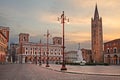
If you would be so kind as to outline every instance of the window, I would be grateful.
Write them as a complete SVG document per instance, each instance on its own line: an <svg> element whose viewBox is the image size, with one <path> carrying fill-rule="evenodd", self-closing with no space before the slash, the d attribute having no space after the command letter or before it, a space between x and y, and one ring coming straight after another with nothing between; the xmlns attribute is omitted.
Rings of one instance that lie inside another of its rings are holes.
<svg viewBox="0 0 120 80"><path fill-rule="evenodd" d="M118 52L120 52L120 49L118 49Z"/></svg>
<svg viewBox="0 0 120 80"><path fill-rule="evenodd" d="M110 49L108 47L107 52L108 53L110 53Z"/></svg>
<svg viewBox="0 0 120 80"><path fill-rule="evenodd" d="M45 55L45 52L43 52L43 55Z"/></svg>
<svg viewBox="0 0 120 80"><path fill-rule="evenodd" d="M24 41L26 41L26 38L24 36Z"/></svg>
<svg viewBox="0 0 120 80"><path fill-rule="evenodd" d="M34 49L37 50L37 48Z"/></svg>
<svg viewBox="0 0 120 80"><path fill-rule="evenodd" d="M56 52L56 49L55 50Z"/></svg>
<svg viewBox="0 0 120 80"><path fill-rule="evenodd" d="M113 51L113 53L117 53L117 48L114 48Z"/></svg>

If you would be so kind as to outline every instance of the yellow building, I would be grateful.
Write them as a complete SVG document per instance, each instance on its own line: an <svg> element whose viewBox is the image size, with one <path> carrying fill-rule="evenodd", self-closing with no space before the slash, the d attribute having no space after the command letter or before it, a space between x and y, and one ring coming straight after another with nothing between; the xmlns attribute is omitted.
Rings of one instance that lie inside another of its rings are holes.
<svg viewBox="0 0 120 80"><path fill-rule="evenodd" d="M6 56L8 47L9 37L9 27L6 27L0 26L0 63L2 63L6 62Z"/></svg>
<svg viewBox="0 0 120 80"><path fill-rule="evenodd" d="M4 33L0 32L0 63L4 63L6 58L5 59L7 48L7 38L2 34Z"/></svg>

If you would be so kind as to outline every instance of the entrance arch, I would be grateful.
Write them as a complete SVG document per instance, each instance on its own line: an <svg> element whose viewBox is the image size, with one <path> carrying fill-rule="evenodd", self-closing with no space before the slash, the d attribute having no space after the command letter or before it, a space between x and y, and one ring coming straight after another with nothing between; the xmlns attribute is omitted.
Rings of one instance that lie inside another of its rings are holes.
<svg viewBox="0 0 120 80"><path fill-rule="evenodd" d="M107 58L107 63L110 64L110 55L108 55Z"/></svg>
<svg viewBox="0 0 120 80"><path fill-rule="evenodd" d="M118 60L117 61L118 57L117 55L114 55L114 64L117 64Z"/></svg>

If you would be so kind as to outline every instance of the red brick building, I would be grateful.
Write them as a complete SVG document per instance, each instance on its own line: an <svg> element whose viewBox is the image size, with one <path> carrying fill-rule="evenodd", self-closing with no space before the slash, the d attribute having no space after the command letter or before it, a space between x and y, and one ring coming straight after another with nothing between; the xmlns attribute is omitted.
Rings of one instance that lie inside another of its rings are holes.
<svg viewBox="0 0 120 80"><path fill-rule="evenodd" d="M105 63L114 64L120 64L120 39L117 39L104 43L104 61Z"/></svg>
<svg viewBox="0 0 120 80"><path fill-rule="evenodd" d="M35 59L39 60L40 58L42 63L46 63L47 59L47 44L45 43L40 43L42 42L39 43L29 42L29 34L25 33L20 33L19 36L19 43L17 47L16 46L17 61L15 62L21 63L25 63L34 62ZM58 63L62 61L62 38L60 37L53 37L53 43L49 43L48 46L48 51L49 63L54 63L58 62Z"/></svg>

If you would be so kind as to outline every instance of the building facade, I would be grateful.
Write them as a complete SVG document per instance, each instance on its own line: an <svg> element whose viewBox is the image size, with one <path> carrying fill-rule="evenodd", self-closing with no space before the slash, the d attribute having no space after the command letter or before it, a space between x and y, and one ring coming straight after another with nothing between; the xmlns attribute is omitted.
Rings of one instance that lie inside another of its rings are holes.
<svg viewBox="0 0 120 80"><path fill-rule="evenodd" d="M99 17L98 8L97 10L97 5L96 5L94 14L94 18L91 19L91 35L92 49L92 58L94 63L99 63L103 62L103 38L102 25L102 19L103 18Z"/></svg>
<svg viewBox="0 0 120 80"><path fill-rule="evenodd" d="M0 63L5 63L6 61L6 57L8 49L9 35L9 27L6 27L0 26Z"/></svg>
<svg viewBox="0 0 120 80"><path fill-rule="evenodd" d="M91 63L92 61L92 51L91 50L82 48L81 51L82 51L83 61L84 59L87 63Z"/></svg>
<svg viewBox="0 0 120 80"><path fill-rule="evenodd" d="M18 54L17 56L16 48L20 45L13 43L10 44L10 49L9 60L10 62L17 63L18 59L17 61Z"/></svg>
<svg viewBox="0 0 120 80"><path fill-rule="evenodd" d="M120 39L117 39L104 43L104 62L110 64L120 64Z"/></svg>
<svg viewBox="0 0 120 80"><path fill-rule="evenodd" d="M35 63L37 60L37 62L41 61L42 63L46 63L47 57L47 44L45 43L37 43L29 42L29 34L25 33L20 33L19 36L19 43L17 49L16 47L16 52L18 56L17 58L17 62L20 63ZM62 60L62 38L60 37L53 37L53 42L51 45L49 42L48 47L48 59L49 63L57 63L55 62L60 63Z"/></svg>
<svg viewBox="0 0 120 80"><path fill-rule="evenodd" d="M76 61L77 61L77 51L69 51L65 53L65 59L66 63L72 63Z"/></svg>
<svg viewBox="0 0 120 80"><path fill-rule="evenodd" d="M7 40L8 43L9 41L9 29L10 31L9 27L0 26L0 30L6 38Z"/></svg>

